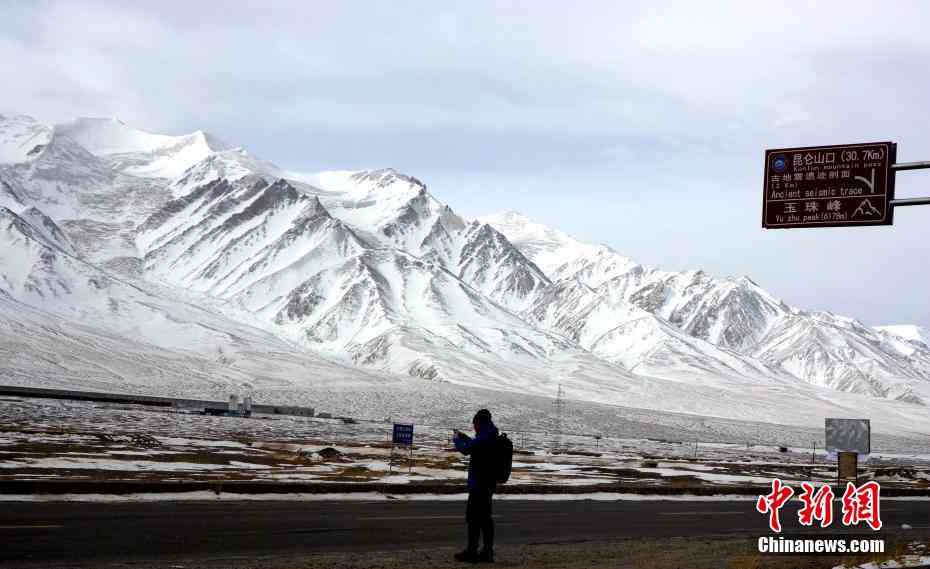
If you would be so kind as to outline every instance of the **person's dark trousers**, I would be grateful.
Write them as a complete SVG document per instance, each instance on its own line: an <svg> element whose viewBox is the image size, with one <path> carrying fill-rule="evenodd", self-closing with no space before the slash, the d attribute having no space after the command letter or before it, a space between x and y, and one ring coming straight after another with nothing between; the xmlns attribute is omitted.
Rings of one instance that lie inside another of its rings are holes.
<svg viewBox="0 0 930 569"><path fill-rule="evenodd" d="M477 488L469 490L466 512L466 520L468 528L468 552L478 552L479 535L483 535L484 551L492 552L494 544L494 526L492 518L492 502L494 487L488 488Z"/></svg>

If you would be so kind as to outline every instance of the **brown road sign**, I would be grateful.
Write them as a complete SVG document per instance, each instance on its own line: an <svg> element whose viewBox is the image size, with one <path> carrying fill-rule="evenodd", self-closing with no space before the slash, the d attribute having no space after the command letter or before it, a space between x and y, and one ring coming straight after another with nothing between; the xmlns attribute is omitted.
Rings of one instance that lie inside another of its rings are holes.
<svg viewBox="0 0 930 569"><path fill-rule="evenodd" d="M891 166L895 163L896 144L890 142L765 150L764 198L762 228L831 227L844 227L870 225L891 225L893 220L894 176Z"/></svg>

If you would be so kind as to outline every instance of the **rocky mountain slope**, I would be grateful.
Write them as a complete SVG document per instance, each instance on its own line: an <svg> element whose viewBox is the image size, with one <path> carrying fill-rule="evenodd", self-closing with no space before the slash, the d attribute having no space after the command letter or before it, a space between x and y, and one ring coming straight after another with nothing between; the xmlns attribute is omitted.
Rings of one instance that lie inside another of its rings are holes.
<svg viewBox="0 0 930 569"><path fill-rule="evenodd" d="M605 246L585 245L560 232L538 224L515 212L487 216L482 220L496 227L532 260L546 267L554 283L549 298L525 315L547 329L562 329L606 358L629 358L636 350L628 341L609 348L617 324L629 321L633 307L685 334L689 341L702 340L716 348L735 353L768 368L807 382L839 390L920 402L912 387L923 387L930 374L926 364L926 344L894 341L892 330L869 328L853 319L822 312L811 313L790 307L746 277L721 279L700 271L667 272L640 265ZM653 342L669 343L659 325L650 323L651 334L641 336L636 345L641 347ZM699 350L705 363L713 351L705 347ZM747 377L757 375L745 368L740 372ZM640 328L648 321L640 318L635 321Z"/></svg>

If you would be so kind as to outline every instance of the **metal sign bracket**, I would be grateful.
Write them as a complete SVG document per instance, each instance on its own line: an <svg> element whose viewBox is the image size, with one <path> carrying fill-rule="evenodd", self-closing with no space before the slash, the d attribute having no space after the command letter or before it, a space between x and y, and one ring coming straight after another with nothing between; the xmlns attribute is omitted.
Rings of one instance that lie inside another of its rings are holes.
<svg viewBox="0 0 930 569"><path fill-rule="evenodd" d="M919 161L917 162L898 163L890 165L892 172L896 173L900 171L923 169L930 169L930 161ZM930 197L922 197L918 198L893 199L888 202L893 207L897 207L919 205L930 205Z"/></svg>

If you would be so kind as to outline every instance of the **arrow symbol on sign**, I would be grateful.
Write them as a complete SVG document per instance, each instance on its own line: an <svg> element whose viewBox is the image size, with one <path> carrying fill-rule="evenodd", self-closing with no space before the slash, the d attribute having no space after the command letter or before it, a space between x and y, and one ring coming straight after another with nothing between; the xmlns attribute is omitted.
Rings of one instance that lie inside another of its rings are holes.
<svg viewBox="0 0 930 569"><path fill-rule="evenodd" d="M864 182L868 187L870 194L874 193L875 173L875 168L872 168L871 175L871 181L861 176L856 176L855 179Z"/></svg>

